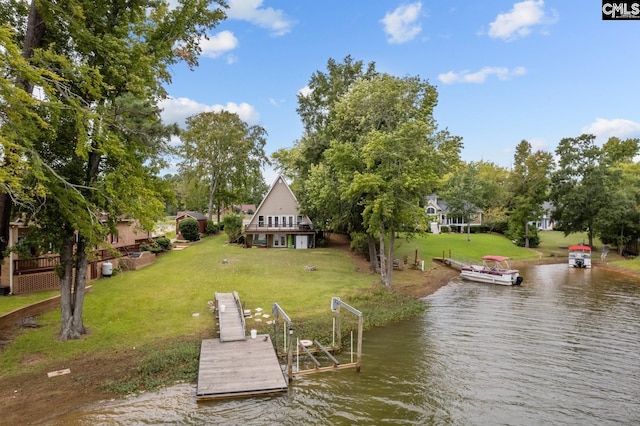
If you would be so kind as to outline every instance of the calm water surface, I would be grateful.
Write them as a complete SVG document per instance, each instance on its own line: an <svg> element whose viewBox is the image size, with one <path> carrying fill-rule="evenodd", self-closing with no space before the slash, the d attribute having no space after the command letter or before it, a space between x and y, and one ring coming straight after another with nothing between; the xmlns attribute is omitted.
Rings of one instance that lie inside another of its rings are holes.
<svg viewBox="0 0 640 426"><path fill-rule="evenodd" d="M424 300L430 307L423 317L366 333L363 348L362 371L348 370L312 375L296 380L287 395L200 403L195 401L195 385L181 385L129 400L97 404L59 418L50 424L107 425L191 424L259 425L572 425L640 425L640 284L636 279L597 269L587 270L570 269L564 265L544 265L521 270L526 279L521 287L508 287L455 280Z"/></svg>

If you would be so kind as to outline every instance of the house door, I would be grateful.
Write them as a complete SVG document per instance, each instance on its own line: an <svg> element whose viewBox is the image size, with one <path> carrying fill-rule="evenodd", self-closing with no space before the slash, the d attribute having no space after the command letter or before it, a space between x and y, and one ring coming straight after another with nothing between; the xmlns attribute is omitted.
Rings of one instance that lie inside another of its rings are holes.
<svg viewBox="0 0 640 426"><path fill-rule="evenodd" d="M307 249L308 247L308 236L304 235L296 235L296 241L295 245L296 249Z"/></svg>

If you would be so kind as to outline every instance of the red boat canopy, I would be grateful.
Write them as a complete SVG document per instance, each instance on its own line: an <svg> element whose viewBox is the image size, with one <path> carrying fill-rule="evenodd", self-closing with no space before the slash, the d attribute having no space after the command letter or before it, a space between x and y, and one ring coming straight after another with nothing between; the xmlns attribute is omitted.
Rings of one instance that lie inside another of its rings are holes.
<svg viewBox="0 0 640 426"><path fill-rule="evenodd" d="M591 249L589 246L583 245L571 245L573 246L569 246L569 251L579 250L584 251L591 251Z"/></svg>
<svg viewBox="0 0 640 426"><path fill-rule="evenodd" d="M483 256L482 260L491 261L502 262L510 259L509 257L499 256L489 255L485 255L487 256Z"/></svg>

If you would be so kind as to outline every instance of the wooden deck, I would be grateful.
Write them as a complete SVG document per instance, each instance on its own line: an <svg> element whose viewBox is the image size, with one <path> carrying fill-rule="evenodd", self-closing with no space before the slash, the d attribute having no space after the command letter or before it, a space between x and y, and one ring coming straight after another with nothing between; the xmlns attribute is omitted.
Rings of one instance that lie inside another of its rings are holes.
<svg viewBox="0 0 640 426"><path fill-rule="evenodd" d="M201 344L198 379L196 394L197 400L208 400L287 392L288 382L282 370L269 334L259 335L252 339L246 336L244 313L238 295L234 293L215 293L215 299L220 338L203 340Z"/></svg>
<svg viewBox="0 0 640 426"><path fill-rule="evenodd" d="M208 400L287 392L288 388L288 383L275 352L269 335L259 335L254 339L249 338L241 341L223 342L219 339L213 339L203 340L201 344L200 361L196 396L198 400Z"/></svg>

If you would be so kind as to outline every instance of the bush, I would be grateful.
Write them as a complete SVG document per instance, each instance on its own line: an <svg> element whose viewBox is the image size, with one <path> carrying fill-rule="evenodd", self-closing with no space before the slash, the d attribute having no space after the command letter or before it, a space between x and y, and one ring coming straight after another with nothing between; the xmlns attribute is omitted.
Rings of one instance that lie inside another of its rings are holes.
<svg viewBox="0 0 640 426"><path fill-rule="evenodd" d="M159 246L164 250L168 250L171 249L172 245L171 241L169 238L165 237L160 237L155 240L155 243Z"/></svg>
<svg viewBox="0 0 640 426"><path fill-rule="evenodd" d="M212 220L208 220L207 223L206 229L206 233L209 235L215 234L218 232L219 228L218 229L218 224L214 223Z"/></svg>
<svg viewBox="0 0 640 426"><path fill-rule="evenodd" d="M223 217L224 231L228 235L230 243L238 240L242 233L242 217L236 214L230 214Z"/></svg>
<svg viewBox="0 0 640 426"><path fill-rule="evenodd" d="M200 239L199 230L199 225L197 220L193 218L186 218L179 222L179 227L180 233L186 240L191 241L196 241Z"/></svg>
<svg viewBox="0 0 640 426"><path fill-rule="evenodd" d="M316 247L319 248L324 248L328 247L328 240L324 238L318 238L316 241Z"/></svg>
<svg viewBox="0 0 640 426"><path fill-rule="evenodd" d="M366 233L356 232L352 232L350 235L351 239L350 248L353 252L363 255L369 261L369 252L368 237Z"/></svg>

